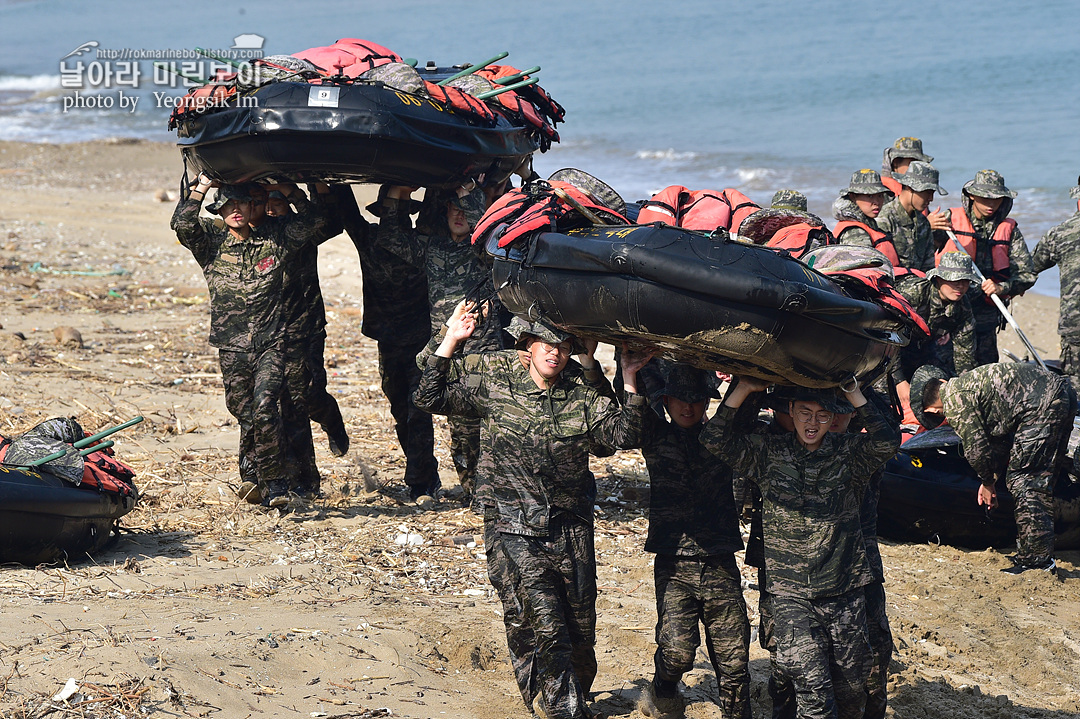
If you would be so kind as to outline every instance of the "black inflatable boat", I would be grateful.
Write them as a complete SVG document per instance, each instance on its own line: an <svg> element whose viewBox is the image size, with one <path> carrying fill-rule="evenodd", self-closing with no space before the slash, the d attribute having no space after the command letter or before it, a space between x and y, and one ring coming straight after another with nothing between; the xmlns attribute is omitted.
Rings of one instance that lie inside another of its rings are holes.
<svg viewBox="0 0 1080 719"><path fill-rule="evenodd" d="M815 387L834 386L851 375L866 376L877 370L907 340L906 325L880 305L851 296L832 281L784 252L672 227L671 226L593 226L564 233L539 232L499 249L500 230L496 228L486 239L485 248L494 261L493 279L501 300L510 311L523 317L542 318L573 333L612 343L653 344L665 358L733 373L745 373L781 383Z"/></svg>
<svg viewBox="0 0 1080 719"><path fill-rule="evenodd" d="M134 508L137 495L110 492L88 485L75 486L53 474L9 466L0 466L0 563L17 563L32 565L65 559L76 561L105 547L114 539L118 520Z"/></svg>
<svg viewBox="0 0 1080 719"><path fill-rule="evenodd" d="M177 125L178 143L189 166L230 184L271 176L310 179L403 184L430 187L457 186L482 174L496 181L504 179L541 146L534 130L514 124L499 112L493 125L445 109L429 99L391 89L381 83L311 84L304 82L272 82L231 101L235 106L188 117Z"/></svg>
<svg viewBox="0 0 1080 719"><path fill-rule="evenodd" d="M978 549L1015 546L1016 537L1014 514L1015 502L1002 481L996 487L999 506L991 512L977 505L976 498L980 482L976 474L960 453L959 440L951 428L943 427L916 436L904 443L900 452L886 464L881 486L879 506L878 533L885 538L901 541L931 541ZM1056 482L1054 495L1056 544L1058 549L1080 549L1080 485L1064 472Z"/></svg>

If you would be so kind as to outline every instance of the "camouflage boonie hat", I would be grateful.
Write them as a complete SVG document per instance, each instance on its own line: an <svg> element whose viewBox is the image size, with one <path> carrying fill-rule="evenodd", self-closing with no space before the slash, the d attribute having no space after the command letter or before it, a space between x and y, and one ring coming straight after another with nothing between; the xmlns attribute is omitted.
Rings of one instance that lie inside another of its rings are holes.
<svg viewBox="0 0 1080 719"><path fill-rule="evenodd" d="M690 404L700 402L719 397L719 393L708 384L709 376L707 372L690 365L680 363L673 366L670 370L665 383L662 394L666 395Z"/></svg>
<svg viewBox="0 0 1080 719"><path fill-rule="evenodd" d="M883 168L891 172L893 160L906 158L931 163L934 158L924 153L921 139L912 137L902 137L897 139L892 147L884 149Z"/></svg>
<svg viewBox="0 0 1080 719"><path fill-rule="evenodd" d="M370 69L360 75L359 79L374 82L382 82L386 87L415 95L427 95L423 80L415 69L407 64L390 62Z"/></svg>
<svg viewBox="0 0 1080 719"><path fill-rule="evenodd" d="M853 194L871 195L887 193L888 189L882 184L880 174L876 171L869 169L862 169L852 174L848 187L843 188L839 191L839 195L843 197Z"/></svg>
<svg viewBox="0 0 1080 719"><path fill-rule="evenodd" d="M927 190L932 190L943 196L949 195L939 184L939 171L930 164L922 161L913 161L909 166L906 173L895 175L895 179L902 185L906 186L916 192L921 192Z"/></svg>
<svg viewBox="0 0 1080 719"><path fill-rule="evenodd" d="M776 209L799 210L797 211L807 212L808 207L806 195L796 190L786 189L780 189L773 196L770 205L771 208Z"/></svg>
<svg viewBox="0 0 1080 719"><path fill-rule="evenodd" d="M515 316L506 330L515 340L515 349L522 350L526 349L528 337L534 337L546 343L556 345L568 341L572 342L571 354L580 354L584 352L584 348L579 340L569 333L540 321L530 322Z"/></svg>
<svg viewBox="0 0 1080 719"><path fill-rule="evenodd" d="M795 388L788 386L777 386L767 396L765 403L766 406L775 412L779 412L785 414L789 414L789 404L792 399Z"/></svg>
<svg viewBox="0 0 1080 719"><path fill-rule="evenodd" d="M823 389L812 389L800 387L794 387L788 398L790 402L816 402L822 406L825 411L833 413L849 413L854 412L854 408L848 400L839 396L835 390Z"/></svg>
<svg viewBox="0 0 1080 719"><path fill-rule="evenodd" d="M841 273L861 269L876 268L887 274L891 280L895 277L894 268L890 260L882 253L875 249L867 247L840 244L816 248L803 255L800 259L806 265L824 274Z"/></svg>
<svg viewBox="0 0 1080 719"><path fill-rule="evenodd" d="M1070 193L1070 197L1074 199L1080 199L1080 177L1078 177L1077 183L1078 183L1076 187L1071 188Z"/></svg>
<svg viewBox="0 0 1080 719"><path fill-rule="evenodd" d="M581 170L573 168L563 168L549 176L548 181L554 181L567 183L588 194L600 204L622 215L626 214L626 204L622 197L611 187L597 178Z"/></svg>
<svg viewBox="0 0 1080 719"><path fill-rule="evenodd" d="M923 365L915 371L910 382L909 397L909 403L913 413L922 426L928 429L933 429L941 424L944 420L932 421L924 411L923 396L927 385L934 380L946 381L950 379L947 373L938 367L931 365Z"/></svg>
<svg viewBox="0 0 1080 719"><path fill-rule="evenodd" d="M973 282L978 282L978 277L974 272L972 259L965 252L945 252L940 258L938 266L927 272L925 277L930 278L938 277L949 282L967 280Z"/></svg>
<svg viewBox="0 0 1080 719"><path fill-rule="evenodd" d="M486 210L486 197L481 189L477 188L472 190L468 194L459 197L456 193L452 192L447 196L447 202L464 211L466 220L471 228L474 228L480 221Z"/></svg>
<svg viewBox="0 0 1080 719"><path fill-rule="evenodd" d="M249 194L249 188L245 185L225 185L217 189L215 197L212 203L207 206L207 211L214 214L219 214L223 206L230 200L235 200L238 202L251 202L251 198Z"/></svg>
<svg viewBox="0 0 1080 719"><path fill-rule="evenodd" d="M1018 194L1006 187L1002 175L994 170L980 170L976 174L974 179L967 182L963 187L963 192L969 195L993 199L998 198L1016 198Z"/></svg>

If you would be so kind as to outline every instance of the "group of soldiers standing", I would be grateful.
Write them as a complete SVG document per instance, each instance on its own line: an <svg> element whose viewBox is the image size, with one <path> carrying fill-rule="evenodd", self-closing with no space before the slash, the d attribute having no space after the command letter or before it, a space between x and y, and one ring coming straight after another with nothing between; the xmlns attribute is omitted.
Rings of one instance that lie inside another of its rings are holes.
<svg viewBox="0 0 1080 719"><path fill-rule="evenodd" d="M213 179L201 174L175 209L172 227L203 269L211 295L211 344L218 347L228 409L240 424L240 496L279 510L320 492L310 420L323 427L334 455L347 453L349 440L340 411L325 386L325 317L316 266L318 244L345 231L358 251L363 276L364 334L377 342L382 384L406 461L404 479L412 500L439 496L441 484L433 449L432 412L449 416L452 458L467 503L483 516L489 577L502 603L510 658L525 706L540 716L576 719L592 716L587 700L596 671L596 568L593 541L594 480L587 457L641 447L652 485L646 551L656 553L657 651L638 707L649 717L682 716L679 681L693 666L702 623L725 717L750 718L748 658L750 631L735 552L742 550L736 485L750 484L752 527L745 563L759 567L761 641L774 657L770 689L775 717L883 717L886 704L885 679L892 649L875 527L881 467L900 447L902 417L882 389L860 388L853 378L838 391L770 388L752 377L733 378L718 411L708 419L708 401L718 397L716 377L690 366L650 361L652 355L623 348L619 357L620 390L615 392L594 358L596 346L543 323L511 319L496 299L485 258L469 240L473 227L504 186L428 192L420 203L410 187L383 187L365 220L348 186L312 185L309 197L293 184L221 186L206 210L218 218L199 217ZM992 505L999 477L1016 497L1020 540L1013 571L1054 570L1051 495L1077 402L1071 382L1029 365L997 363L998 314L984 298L1017 296L1033 285L1036 270L1062 265L1062 359L1074 382L1079 340L1080 292L1067 297L1065 282L1080 282L1080 256L1069 255L1080 231L1080 214L1049 233L1031 257L1010 212L1014 195L997 172L984 170L964 186L962 208L930 213L934 193L945 194L919 140L903 137L885 152L885 172L857 171L834 205L839 243L873 247L891 263L896 286L931 328L931 337L907 347L889 371L905 412L928 428L948 417L984 485L977 501ZM772 205L806 213L805 196L782 189Z"/></svg>

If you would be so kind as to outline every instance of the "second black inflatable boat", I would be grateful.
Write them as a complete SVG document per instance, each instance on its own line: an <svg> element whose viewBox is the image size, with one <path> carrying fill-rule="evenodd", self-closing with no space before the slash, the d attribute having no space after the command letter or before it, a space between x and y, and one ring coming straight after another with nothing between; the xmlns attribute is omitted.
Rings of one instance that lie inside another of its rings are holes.
<svg viewBox="0 0 1080 719"><path fill-rule="evenodd" d="M654 345L665 358L732 373L742 373L781 383L815 387L834 386L853 374L862 377L872 374L907 340L907 324L879 304L850 295L836 283L783 252L673 227L651 226L596 226L564 232L540 232L499 249L499 227L486 238L485 248L494 261L493 280L501 301L516 315L549 321L575 334L617 344Z"/></svg>

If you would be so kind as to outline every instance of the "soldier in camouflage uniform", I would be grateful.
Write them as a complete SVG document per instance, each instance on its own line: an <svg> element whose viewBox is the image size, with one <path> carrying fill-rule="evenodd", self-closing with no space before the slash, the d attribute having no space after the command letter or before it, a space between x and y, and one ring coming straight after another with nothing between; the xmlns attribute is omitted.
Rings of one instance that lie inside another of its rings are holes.
<svg viewBox="0 0 1080 719"><path fill-rule="evenodd" d="M481 452L478 463L472 509L484 517L485 550L489 580L501 600L509 656L522 697L527 707L531 707L539 692L534 669L535 643L532 629L526 620L523 605L513 586L509 563L496 526L497 515L494 490L488 478L496 475L492 454ZM590 386L602 395L615 401L615 394L594 357L596 343L585 341L577 350L577 361L571 360L561 374L563 378ZM531 356L526 347L531 338L549 330L514 317L506 331L515 342L515 349L496 353L512 360L516 358L523 368L528 369ZM451 383L482 365L481 355L470 354L453 358L449 375ZM447 328L444 324L417 358L418 366L424 367L445 338ZM610 456L615 450L606 444L590 442L590 453L599 456ZM485 423L481 427L480 446L490 447L489 428ZM474 310L463 301L455 309L455 315Z"/></svg>
<svg viewBox="0 0 1080 719"><path fill-rule="evenodd" d="M291 489L304 496L318 496L322 479L316 463L310 421L315 420L327 432L332 455L342 456L348 448L348 436L336 401L326 390L327 378L323 359L325 344L325 312L319 282L317 264L319 245L340 233L342 228L335 209L330 187L321 183L309 187L313 206L321 217L328 218L322 235L304 246L287 268L282 299L286 312L285 353L285 392L282 399L282 416L287 439L298 466ZM266 232L270 225L295 216L289 202L280 191L267 192L258 182L247 185L254 204L250 223L254 233ZM349 188L334 188L339 193Z"/></svg>
<svg viewBox="0 0 1080 719"><path fill-rule="evenodd" d="M1008 218L1016 193L1006 187L1002 176L994 170L982 170L962 187L962 207L949 209L952 225L955 229L960 221L956 213L965 215L974 232L974 262L986 279L981 285L973 283L968 293L974 315L976 328L976 361L979 365L998 362L997 330L1005 325L1002 315L987 295L997 294L1007 306L1010 297L1021 295L1034 284L1037 277L1033 269L1031 256L1019 227L1014 226L1008 239L1008 269L995 270L990 241L1000 224ZM935 231L935 242L949 250L957 249L944 231Z"/></svg>
<svg viewBox="0 0 1080 719"><path fill-rule="evenodd" d="M880 175L874 170L862 169L853 174L847 187L840 190L838 199L833 203L833 215L839 221L849 221L858 223L865 227L851 226L834 234L839 243L867 247L875 247L875 243L865 228L880 232L875 220L881 210L888 191L881 181Z"/></svg>
<svg viewBox="0 0 1080 719"><path fill-rule="evenodd" d="M1015 500L1018 552L1014 558L1015 567L1002 571L1018 573L1031 569L1055 571L1054 549L1053 492L1056 477L1067 459L1067 445L1077 404L1076 396L1068 379L1029 363L997 363L979 366L950 380L937 368L930 366L921 367L912 379L911 396L912 409L922 424L930 430L947 420L960 439L964 456L982 481L977 498L979 505L996 506L996 484L1001 478Z"/></svg>
<svg viewBox="0 0 1080 719"><path fill-rule="evenodd" d="M219 228L211 219L198 217L202 200L212 181L201 174L195 187L176 205L171 224L180 242L190 250L206 276L211 302L211 345L218 346L227 406L241 427L240 457L250 453L255 459L259 489L263 504L273 508L288 505L287 496L295 466L287 449L280 409L284 378L285 311L281 298L285 269L304 245L318 238L325 228L325 217L309 217L309 202L295 186L285 188L298 210L296 218L277 224L265 233L253 233L250 226L251 203L247 187L227 186L220 188L208 211L221 215L226 226Z"/></svg>
<svg viewBox="0 0 1080 719"><path fill-rule="evenodd" d="M466 375L448 383L454 351L476 330L476 315L468 312L454 312L443 342L427 362L415 400L418 406L434 412L479 417L485 428L484 465L490 468L490 510L505 568L501 578L509 582L520 603L533 640L532 670L546 716L573 719L591 716L585 704L595 673L595 559L593 547L592 510L596 489L587 458L590 441L616 448L640 444L647 401L635 392L636 371L644 364L640 356L623 354L623 380L629 396L625 408L589 387L562 375L574 343L568 335L535 323L528 341L529 367L524 367L516 352L499 352L465 357Z"/></svg>
<svg viewBox="0 0 1080 719"><path fill-rule="evenodd" d="M764 381L742 377L701 434L701 442L735 471L757 485L763 496L763 525L767 589L772 598L778 664L795 686L798 717L861 717L866 703L866 684L873 660L868 638L863 587L873 582L861 529L860 509L869 477L899 448L899 435L874 404L870 404L855 385L845 395L868 431L857 434L830 434L829 429L837 409L835 393L798 390L789 407L796 431L785 436L749 434L745 426L734 421L735 413L751 393L768 387Z"/></svg>
<svg viewBox="0 0 1080 719"><path fill-rule="evenodd" d="M1070 191L1070 196L1077 201L1078 211L1062 223L1049 230L1036 246L1033 255L1033 269L1035 273L1040 273L1053 266L1058 266L1060 279L1059 286L1060 303L1058 329L1061 347L1061 369L1069 377L1075 392L1080 393L1080 183Z"/></svg>
<svg viewBox="0 0 1080 719"><path fill-rule="evenodd" d="M482 262L478 250L470 241L472 228L479 222L486 208L486 199L482 190L474 189L461 197L455 192L429 192L421 212L422 222L418 230L393 220L380 229L377 242L412 265L426 271L432 335L438 334L460 300L477 288L491 284L489 268ZM451 457L467 502L473 493L480 442L480 422L474 418L449 417ZM499 319L501 305L496 300L487 310L480 329L461 351L468 354L502 349L502 325ZM398 216L401 202L408 199L412 188L394 186L388 189L383 206L384 215L391 220Z"/></svg>
<svg viewBox="0 0 1080 719"><path fill-rule="evenodd" d="M975 323L967 293L971 282L978 280L972 269L971 259L963 253L947 252L942 255L940 265L928 272L926 278L911 274L904 276L897 284L897 288L916 312L925 320L931 331L931 338L921 341L914 340L902 349L891 371L901 400L907 405L910 379L921 365L930 364L940 367L951 376L975 368Z"/></svg>
<svg viewBox="0 0 1080 719"><path fill-rule="evenodd" d="M726 718L750 718L748 654L750 628L734 553L742 548L730 469L711 454L698 441L708 400L719 395L709 385L706 372L687 365L676 365L669 370L662 398L671 422L646 412L645 440L641 448L650 476L649 532L644 550L655 553L654 574L657 611L655 673L642 695L639 708L648 717L678 717L684 704L676 688L683 675L692 669L700 641L699 622L705 626L706 645L717 679L721 707Z"/></svg>
<svg viewBox="0 0 1080 719"><path fill-rule="evenodd" d="M932 269L935 263L935 248L932 228L924 214L933 200L935 191L943 196L948 194L938 183L939 172L932 165L921 161L913 161L904 174L898 174L896 178L901 187L899 194L883 206L875 221L879 229L890 234L899 259L899 266L926 272Z"/></svg>
<svg viewBox="0 0 1080 719"><path fill-rule="evenodd" d="M377 228L366 221L361 214L353 192L334 195L341 222L359 254L363 283L363 334L377 341L382 389L389 402L399 444L406 457L405 483L413 500L425 495L436 496L441 485L434 450L434 430L431 416L413 404L411 397L419 383L421 371L416 364L416 356L425 347L430 335L430 317L428 309L426 276L423 270L405 261L376 241ZM388 223L400 224L403 228L411 227L409 212L399 212L392 218L382 217L379 228ZM369 212L380 216L383 204L381 200L367 207Z"/></svg>
<svg viewBox="0 0 1080 719"><path fill-rule="evenodd" d="M802 193L796 190L788 189L782 189L775 192L771 201L770 208L777 209L795 210L803 212L807 212L808 205L806 196Z"/></svg>

